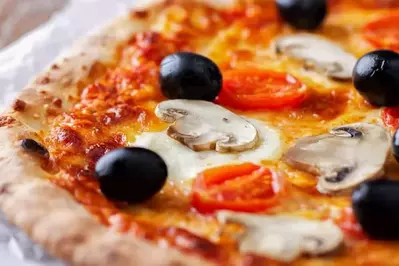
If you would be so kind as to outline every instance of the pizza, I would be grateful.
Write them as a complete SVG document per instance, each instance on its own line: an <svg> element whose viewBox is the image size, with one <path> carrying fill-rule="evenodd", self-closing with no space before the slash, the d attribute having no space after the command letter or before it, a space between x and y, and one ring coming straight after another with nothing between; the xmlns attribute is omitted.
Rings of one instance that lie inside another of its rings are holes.
<svg viewBox="0 0 399 266"><path fill-rule="evenodd" d="M101 30L78 42L26 86L0 119L0 207L9 220L52 254L72 265L293 265L298 266L335 265L399 265L399 214L399 168L395 159L399 160L399 81L397 73L399 69L399 6L397 1L365 0L192 1L173 0L146 2Z"/></svg>

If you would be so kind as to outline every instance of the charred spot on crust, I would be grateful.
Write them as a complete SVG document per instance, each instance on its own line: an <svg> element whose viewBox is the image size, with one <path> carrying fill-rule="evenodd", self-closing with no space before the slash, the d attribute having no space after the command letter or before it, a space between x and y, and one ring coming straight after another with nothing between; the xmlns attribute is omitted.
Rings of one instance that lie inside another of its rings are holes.
<svg viewBox="0 0 399 266"><path fill-rule="evenodd" d="M45 148L40 144L34 140L32 139L25 139L21 141L21 146L26 152L30 152L35 153L43 157L48 157L49 155L48 150Z"/></svg>
<svg viewBox="0 0 399 266"><path fill-rule="evenodd" d="M39 84L44 85L49 84L51 80L50 79L48 76L45 76L40 78L37 80L38 85Z"/></svg>
<svg viewBox="0 0 399 266"><path fill-rule="evenodd" d="M105 260L109 265L113 264L118 261L122 261L123 259L123 255L120 254L120 252L117 252L119 251L115 249L115 250L112 249L107 252L105 256Z"/></svg>
<svg viewBox="0 0 399 266"><path fill-rule="evenodd" d="M13 117L7 116L0 116L0 127L8 126L9 125L15 122L16 121Z"/></svg>
<svg viewBox="0 0 399 266"><path fill-rule="evenodd" d="M170 264L172 266L184 266L184 264L180 263L182 262L176 261L171 261Z"/></svg>
<svg viewBox="0 0 399 266"><path fill-rule="evenodd" d="M10 193L10 189L11 185L10 183L6 183L1 186L0 187L0 195L2 194L6 194Z"/></svg>
<svg viewBox="0 0 399 266"><path fill-rule="evenodd" d="M14 111L21 112L25 110L27 105L26 102L23 101L19 99L18 99L13 103L12 107Z"/></svg>
<svg viewBox="0 0 399 266"><path fill-rule="evenodd" d="M55 64L51 66L51 69L56 70L58 70L60 67L56 64Z"/></svg>
<svg viewBox="0 0 399 266"><path fill-rule="evenodd" d="M58 98L54 98L52 102L53 104L54 105L59 108L63 107L62 106L62 100Z"/></svg>
<svg viewBox="0 0 399 266"><path fill-rule="evenodd" d="M147 17L148 17L149 13L148 11L133 11L132 14L133 17L136 18L143 19Z"/></svg>

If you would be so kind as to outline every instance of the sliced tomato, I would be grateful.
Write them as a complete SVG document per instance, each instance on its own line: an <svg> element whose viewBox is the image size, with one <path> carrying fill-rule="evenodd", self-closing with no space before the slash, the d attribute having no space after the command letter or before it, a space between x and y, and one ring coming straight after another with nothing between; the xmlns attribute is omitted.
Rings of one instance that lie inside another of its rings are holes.
<svg viewBox="0 0 399 266"><path fill-rule="evenodd" d="M364 38L372 44L378 48L384 48L388 49L399 50L399 12L396 12L389 15L384 16L373 21L367 24L362 30Z"/></svg>
<svg viewBox="0 0 399 266"><path fill-rule="evenodd" d="M193 183L192 198L192 206L202 213L210 213L222 209L246 212L256 212L265 210L276 205L284 190L283 180L282 176L266 168L249 163L244 164L223 166L206 170L199 175Z"/></svg>
<svg viewBox="0 0 399 266"><path fill-rule="evenodd" d="M341 228L344 233L354 238L361 239L366 238L366 237L362 229L360 224L357 221L352 209L350 208L345 208L342 212L340 217L336 220L337 225Z"/></svg>
<svg viewBox="0 0 399 266"><path fill-rule="evenodd" d="M387 107L382 110L381 114L383 122L387 127L393 130L397 130L399 127L399 106L395 107Z"/></svg>
<svg viewBox="0 0 399 266"><path fill-rule="evenodd" d="M268 70L254 69L247 69L243 70L233 70L225 72L223 76L224 76L223 88L216 101L219 104L243 110L264 109L279 109L299 106L305 98L306 92L304 85L296 78L286 73L276 72Z"/></svg>

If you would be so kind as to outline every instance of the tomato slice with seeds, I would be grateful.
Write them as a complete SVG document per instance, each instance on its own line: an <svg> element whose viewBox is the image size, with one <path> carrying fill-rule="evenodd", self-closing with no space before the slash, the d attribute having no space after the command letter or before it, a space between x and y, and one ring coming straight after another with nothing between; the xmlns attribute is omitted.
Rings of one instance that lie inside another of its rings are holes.
<svg viewBox="0 0 399 266"><path fill-rule="evenodd" d="M399 106L395 107L389 107L383 108L383 109L381 113L382 119L385 126L393 130L397 130L399 127Z"/></svg>
<svg viewBox="0 0 399 266"><path fill-rule="evenodd" d="M223 88L216 101L219 104L243 110L264 109L279 109L299 106L305 98L306 94L305 88L299 80L292 76L286 73L276 72L268 70L254 69L246 69L244 70L234 70L228 71L223 74L224 77Z"/></svg>
<svg viewBox="0 0 399 266"><path fill-rule="evenodd" d="M250 163L243 164L223 166L206 170L198 175L193 184L192 197L192 206L198 211L202 213L211 213L217 210L223 209L246 212L257 212L265 210L278 204L280 196L284 193L283 177L279 174L267 168Z"/></svg>
<svg viewBox="0 0 399 266"><path fill-rule="evenodd" d="M384 48L388 49L399 50L399 12L395 12L395 13L385 16L370 22L363 28L362 32L365 39L375 46L379 48Z"/></svg>

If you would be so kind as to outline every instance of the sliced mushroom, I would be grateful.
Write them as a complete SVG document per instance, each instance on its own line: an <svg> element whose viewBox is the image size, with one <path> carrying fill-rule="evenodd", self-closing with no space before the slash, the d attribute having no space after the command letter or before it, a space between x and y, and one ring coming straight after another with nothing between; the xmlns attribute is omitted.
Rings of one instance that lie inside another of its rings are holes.
<svg viewBox="0 0 399 266"><path fill-rule="evenodd" d="M168 123L175 123L166 131L168 135L195 151L214 150L218 152L230 152L234 151L239 152L252 149L257 143L258 139L258 133L256 128L248 121L226 109L220 106L207 101L187 100L182 100L170 100L160 103L157 107L155 113L160 119Z"/></svg>
<svg viewBox="0 0 399 266"><path fill-rule="evenodd" d="M382 176L384 171L383 167L387 159L390 147L390 136L387 130L380 126L366 123L355 123L333 128L330 133L317 136L306 137L298 140L294 146L287 150L283 156L284 160L293 167L319 175L319 180L317 188L321 193L343 193L347 192L364 181Z"/></svg>
<svg viewBox="0 0 399 266"><path fill-rule="evenodd" d="M277 54L283 54L296 59L303 61L305 69L311 69L323 73L329 77L344 80L352 78L352 72L356 62L356 58L351 54L346 52L339 46L326 39L310 34L296 34L292 35L284 36L276 40L275 45L275 50Z"/></svg>
<svg viewBox="0 0 399 266"><path fill-rule="evenodd" d="M298 258L301 254L320 255L328 253L337 249L343 241L343 235L340 229L336 225L329 221L315 221L302 218L286 216L270 216L232 212L230 211L222 211L217 213L217 218L219 222L224 223L231 222L238 223L246 227L243 235L239 237L239 247L241 252L250 253L266 256L275 260L288 263Z"/></svg>

